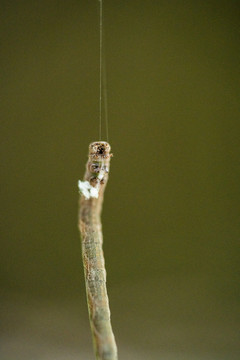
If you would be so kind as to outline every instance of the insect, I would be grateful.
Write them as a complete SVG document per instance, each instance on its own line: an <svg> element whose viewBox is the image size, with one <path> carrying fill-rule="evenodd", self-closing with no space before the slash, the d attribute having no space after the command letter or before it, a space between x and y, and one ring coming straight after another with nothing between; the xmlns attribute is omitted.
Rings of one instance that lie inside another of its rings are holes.
<svg viewBox="0 0 240 360"><path fill-rule="evenodd" d="M100 141L89 144L89 153L84 180L78 183L80 194L79 228L82 240L82 254L84 269L87 298L90 323L95 349L96 359L103 360L117 360L117 349L115 340L111 325L109 303L106 285L106 273L102 245L103 239L101 221L100 217L101 213L104 192L108 179L111 155L110 151L112 147L106 142Z"/></svg>

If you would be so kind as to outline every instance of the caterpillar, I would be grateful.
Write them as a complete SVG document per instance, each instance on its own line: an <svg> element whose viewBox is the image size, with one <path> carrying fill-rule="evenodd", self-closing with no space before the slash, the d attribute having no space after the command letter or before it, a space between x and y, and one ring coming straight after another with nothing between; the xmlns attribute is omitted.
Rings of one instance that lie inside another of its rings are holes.
<svg viewBox="0 0 240 360"><path fill-rule="evenodd" d="M110 160L112 156L110 146L107 142L101 141L90 143L89 150L88 161L86 165L86 171L84 177L84 181L79 181L78 184L80 195L79 226L82 242L82 253L89 317L95 351L96 359L101 360L117 360L117 347L111 325L109 303L106 285L106 274L104 256L102 246L103 240L101 220L101 214L104 192L109 177Z"/></svg>

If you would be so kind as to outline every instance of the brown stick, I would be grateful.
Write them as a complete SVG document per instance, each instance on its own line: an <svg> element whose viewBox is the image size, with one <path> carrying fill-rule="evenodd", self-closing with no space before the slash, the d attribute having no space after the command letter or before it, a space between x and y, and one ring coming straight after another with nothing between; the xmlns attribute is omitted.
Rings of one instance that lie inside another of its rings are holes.
<svg viewBox="0 0 240 360"><path fill-rule="evenodd" d="M80 200L79 225L82 241L82 253L84 268L87 298L89 314L90 324L94 343L96 360L117 360L117 349L114 336L111 325L109 304L106 286L106 274L104 258L102 247L103 239L102 235L101 214L104 191L107 183L111 156L110 151L110 145L106 142L100 141L89 144L89 158L86 167L86 171L83 182L79 181L79 188L81 195Z"/></svg>

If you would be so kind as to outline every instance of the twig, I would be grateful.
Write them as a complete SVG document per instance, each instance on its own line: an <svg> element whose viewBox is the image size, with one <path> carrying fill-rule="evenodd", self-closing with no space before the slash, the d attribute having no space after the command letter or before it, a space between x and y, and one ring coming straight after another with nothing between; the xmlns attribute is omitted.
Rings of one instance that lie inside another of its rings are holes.
<svg viewBox="0 0 240 360"><path fill-rule="evenodd" d="M86 167L86 171L83 182L79 180L80 200L79 225L82 241L82 253L85 277L86 288L89 316L92 334L94 343L96 360L117 360L117 349L114 336L111 325L109 304L106 286L106 273L102 245L103 240L102 233L102 227L100 218L104 192L108 178L111 154L110 153L110 145L106 142L100 141L89 144L89 158Z"/></svg>

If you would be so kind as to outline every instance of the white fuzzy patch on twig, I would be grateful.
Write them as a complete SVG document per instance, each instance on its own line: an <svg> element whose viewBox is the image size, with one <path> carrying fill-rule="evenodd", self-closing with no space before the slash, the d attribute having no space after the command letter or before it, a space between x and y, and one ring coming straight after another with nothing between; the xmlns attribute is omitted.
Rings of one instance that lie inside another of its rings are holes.
<svg viewBox="0 0 240 360"><path fill-rule="evenodd" d="M100 188L91 186L89 182L87 181L83 181L79 180L78 183L79 192L84 195L86 199L94 198L98 198L99 193L99 189Z"/></svg>

